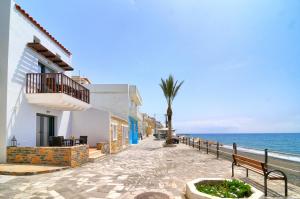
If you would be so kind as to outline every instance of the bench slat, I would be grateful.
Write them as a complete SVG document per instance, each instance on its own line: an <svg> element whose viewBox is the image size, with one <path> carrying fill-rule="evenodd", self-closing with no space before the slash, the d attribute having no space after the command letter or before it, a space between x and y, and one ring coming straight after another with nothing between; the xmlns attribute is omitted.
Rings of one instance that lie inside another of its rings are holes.
<svg viewBox="0 0 300 199"><path fill-rule="evenodd" d="M259 164L263 163L263 162L256 160L246 157L235 154L233 154L234 157L245 161L257 164Z"/></svg>
<svg viewBox="0 0 300 199"><path fill-rule="evenodd" d="M283 175L282 177L270 177L269 175L268 179L271 180L284 180L284 179Z"/></svg>
<svg viewBox="0 0 300 199"><path fill-rule="evenodd" d="M263 171L264 167L263 169L262 164L258 164L249 162L244 160L238 159L236 159L236 162L239 163L245 164L251 167L254 167L255 168Z"/></svg>
<svg viewBox="0 0 300 199"><path fill-rule="evenodd" d="M241 164L248 165L250 167L252 167L259 170L264 171L264 163L248 158L242 156L236 155L234 153L233 157L237 164L243 163ZM252 168L247 168L250 169Z"/></svg>

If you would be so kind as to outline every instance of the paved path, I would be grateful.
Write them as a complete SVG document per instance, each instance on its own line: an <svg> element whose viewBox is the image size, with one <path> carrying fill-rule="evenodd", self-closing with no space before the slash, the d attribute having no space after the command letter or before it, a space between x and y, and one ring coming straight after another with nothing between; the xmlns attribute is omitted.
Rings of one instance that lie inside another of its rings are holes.
<svg viewBox="0 0 300 199"><path fill-rule="evenodd" d="M41 165L23 164L0 164L0 176L1 174L6 175L14 175L18 176L31 175L37 174L48 173L54 172L70 168L68 167L50 166L44 166L46 165L39 166Z"/></svg>
<svg viewBox="0 0 300 199"><path fill-rule="evenodd" d="M200 177L231 177L231 162L224 160L217 160L214 156L201 153L186 146L181 144L174 148L162 148L162 141L155 141L151 138L142 141L139 145L131 146L126 150L115 155L110 156L106 159L99 162L86 164L83 167L61 171L53 173L22 177L8 176L0 176L0 198L70 198L74 199L89 198L133 198L138 194L150 191L157 191L166 193L173 198L184 198L184 193L185 183L192 179ZM271 198L278 197L283 193L283 187L281 183L277 184L270 183L270 188L275 189L270 191ZM300 188L290 185L290 198L300 198ZM260 179L259 183L262 184L262 178L250 173L251 179L249 182L254 183L253 179ZM237 169L237 176L244 176L244 171ZM257 188L262 189L261 185L257 184Z"/></svg>

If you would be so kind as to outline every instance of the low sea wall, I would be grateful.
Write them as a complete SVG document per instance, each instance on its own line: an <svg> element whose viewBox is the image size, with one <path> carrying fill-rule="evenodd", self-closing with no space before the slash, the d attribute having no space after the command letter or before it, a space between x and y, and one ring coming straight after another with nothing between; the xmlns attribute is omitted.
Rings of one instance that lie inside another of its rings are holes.
<svg viewBox="0 0 300 199"><path fill-rule="evenodd" d="M65 166L76 167L88 162L89 154L89 149L88 145L77 145L79 146L65 147L7 147L7 163L33 164L42 165L46 165Z"/></svg>

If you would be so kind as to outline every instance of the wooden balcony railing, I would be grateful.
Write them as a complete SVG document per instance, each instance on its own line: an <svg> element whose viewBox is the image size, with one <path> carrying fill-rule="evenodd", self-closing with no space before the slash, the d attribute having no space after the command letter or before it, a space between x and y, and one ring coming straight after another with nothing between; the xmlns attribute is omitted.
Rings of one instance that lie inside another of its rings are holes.
<svg viewBox="0 0 300 199"><path fill-rule="evenodd" d="M26 75L26 93L64 93L82 101L88 103L90 102L90 93L88 89L83 86L62 73L29 73L27 74Z"/></svg>

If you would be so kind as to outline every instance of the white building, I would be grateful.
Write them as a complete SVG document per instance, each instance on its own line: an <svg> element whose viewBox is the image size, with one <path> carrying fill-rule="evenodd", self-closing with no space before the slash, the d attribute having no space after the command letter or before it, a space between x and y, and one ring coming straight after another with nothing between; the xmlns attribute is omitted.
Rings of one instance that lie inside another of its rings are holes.
<svg viewBox="0 0 300 199"><path fill-rule="evenodd" d="M124 120L128 120L129 128L129 144L138 144L139 128L139 120L142 121L142 117L139 111L139 108L142 104L142 99L136 86L132 85L124 84L89 84L85 86L90 90L90 103L94 108L107 111L114 115L116 115Z"/></svg>
<svg viewBox="0 0 300 199"><path fill-rule="evenodd" d="M1 95L0 100L0 162L6 162L6 147L10 145L10 140L15 136L19 146L43 146L48 144L48 137L55 135L70 136L72 126L71 117L71 111L81 111L89 108L89 92L86 88L70 79L69 76L72 70L71 63L71 53L32 18L20 7L10 0L0 0L0 91Z"/></svg>
<svg viewBox="0 0 300 199"><path fill-rule="evenodd" d="M125 148L129 144L128 127L128 121L110 113L110 112L93 108L87 109L89 110L79 112L79 111L72 113L72 135L76 137L83 135L88 136L88 145L91 147L96 147L98 143L107 143L109 147L107 152L112 153L116 153L120 151Z"/></svg>

